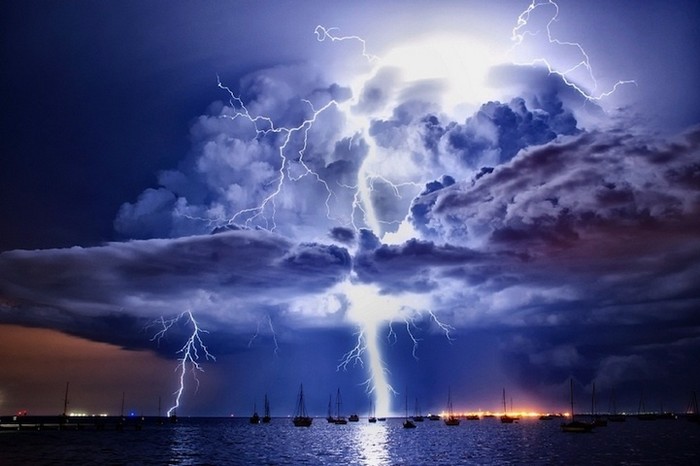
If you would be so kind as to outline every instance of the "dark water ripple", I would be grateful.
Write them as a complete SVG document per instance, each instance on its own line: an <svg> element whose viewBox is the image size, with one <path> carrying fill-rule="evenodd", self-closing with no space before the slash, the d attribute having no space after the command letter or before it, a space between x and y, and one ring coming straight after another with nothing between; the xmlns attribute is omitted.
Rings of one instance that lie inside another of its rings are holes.
<svg viewBox="0 0 700 466"><path fill-rule="evenodd" d="M277 418L268 425L249 425L245 419L182 419L175 425L146 424L141 431L0 431L0 465L63 465L90 464L113 465L302 465L542 465L588 464L593 465L700 465L700 426L681 420L671 421L641 422L634 419L600 428L593 434L565 434L560 431L558 421L523 421L519 424L505 425L494 419L463 421L460 426L449 427L440 422L427 421L410 430L403 429L400 419L390 419L385 423L369 424L364 420L342 426L330 425L323 419L315 419L311 428L294 428L289 419Z"/></svg>

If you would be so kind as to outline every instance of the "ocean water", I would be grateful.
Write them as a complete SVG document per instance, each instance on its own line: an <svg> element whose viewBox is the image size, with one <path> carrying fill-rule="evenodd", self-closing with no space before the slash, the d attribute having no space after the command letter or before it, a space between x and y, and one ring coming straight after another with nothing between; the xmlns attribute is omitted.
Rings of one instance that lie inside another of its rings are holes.
<svg viewBox="0 0 700 466"><path fill-rule="evenodd" d="M630 419L623 423L612 423L589 434L573 434L560 432L559 421L522 420L515 424L501 424L498 419L464 421L457 427L446 426L442 421L425 421L413 429L403 429L401 418L371 424L365 419L345 425L330 425L322 418L316 418L310 428L295 428L289 418L274 418L270 424L251 425L244 418L180 418L176 424L159 425L147 419L140 431L128 426L122 431L88 429L84 430L0 431L0 465L333 465L588 465L700 465L700 426L682 419L647 422Z"/></svg>

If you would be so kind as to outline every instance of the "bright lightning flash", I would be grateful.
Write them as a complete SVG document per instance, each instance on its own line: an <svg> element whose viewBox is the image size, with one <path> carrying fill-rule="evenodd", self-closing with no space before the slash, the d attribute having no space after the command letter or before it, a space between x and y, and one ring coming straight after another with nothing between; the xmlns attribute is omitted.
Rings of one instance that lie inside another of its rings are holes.
<svg viewBox="0 0 700 466"><path fill-rule="evenodd" d="M471 38L446 35L419 38L409 45L393 48L383 59L369 53L365 39L352 35L338 35L338 29L317 26L315 33L319 42L353 41L361 44L361 55L371 67L371 71L350 84L353 98L345 102L330 100L318 107L308 100L302 100L308 108L305 117L293 125L280 127L270 116L252 114L242 99L219 81L218 86L229 94L230 113L220 118L246 121L253 126L257 138L276 135L279 166L269 192L255 205L243 207L224 218L199 220L227 225L241 224L275 230L277 203L285 185L309 177L322 186L326 193L325 200L326 216L329 221L356 228L369 227L380 239L385 240L383 228L386 222L378 216L372 201L373 186L376 180L388 184L398 197L402 187L410 187L417 194L427 180L420 178L420 168L383 159L383 154L370 136L364 138L369 150L358 171L357 183L353 186L331 186L306 161L309 133L323 113L335 108L346 117L346 136L352 141L356 137L368 136L372 118L385 118L397 105L396 96L391 97L383 108L369 114L356 110L363 87L384 66L400 69L403 87L426 80L444 82L442 109L448 103L477 105L494 97L486 84L486 74L498 58L494 51ZM375 395L377 414L384 415L391 413L391 395L396 393L387 379L389 371L381 356L379 334L383 327L388 328L388 340L397 339L392 323L405 322L406 332L413 343L413 356L417 357L418 339L414 332L417 318L427 313L451 342L450 326L441 322L430 308L429 297L409 292L395 296L382 294L376 286L347 282L340 285L340 292L346 296L349 304L347 317L358 328L356 345L344 355L337 369L367 362L369 375L365 383L368 393ZM619 81L609 90L594 94L586 91L570 77L574 73L584 69L594 92L598 86L587 54L579 43L561 41L553 36L551 26L558 19L559 7L553 0L541 1L533 0L528 8L519 15L516 26L512 29L513 51L539 33L532 31L531 14L545 5L553 8L553 13L546 25L546 40L549 45L572 51L578 58L576 64L562 71L543 58L535 58L528 65L544 65L550 73L560 76L566 84L588 100L600 100L611 94L620 86L635 81ZM200 328L191 313L187 311L174 319L158 321L164 327L154 338L160 339L179 318L186 317L192 326L192 334L179 352L180 387L176 393L176 401L169 414L179 406L187 370L201 371L198 352L202 351L207 359L213 358L199 336L206 332ZM353 190L350 218L334 217L331 202L337 195L336 188ZM395 173L400 170L409 170L401 175L400 182L387 179L384 173ZM268 317L268 324L274 338L272 322Z"/></svg>
<svg viewBox="0 0 700 466"><path fill-rule="evenodd" d="M587 100L592 101L599 101L613 94L620 86L628 84L636 84L635 80L619 80L609 89L605 91L599 91L598 86L588 54L580 43L564 41L553 36L551 28L553 24L559 20L559 6L555 1L551 0L542 1L532 0L528 8L519 15L516 26L512 30L511 39L514 43L512 51L523 46L527 38L536 38L542 31L533 31L529 29L532 15L539 9L549 7L553 10L545 27L547 44L566 51L570 50L574 52L565 55L575 57L575 63L564 70L558 69L548 59L540 57L534 59L529 62L520 64L535 66L539 64L545 66L550 74L558 75L571 88ZM581 71L590 83L592 91L587 91L569 76Z"/></svg>
<svg viewBox="0 0 700 466"><path fill-rule="evenodd" d="M172 415L180 405L181 398L185 389L185 378L186 374L190 369L198 389L199 385L199 380L197 377L197 371L204 372L199 362L201 350L205 359L217 360L208 350L201 338L201 333L209 333L201 328L195 319L191 311L187 310L178 316L172 319L167 320L162 317L155 322L162 326L161 330L155 334L151 340L159 342L172 327L183 318L188 320L185 324L189 323L192 328L191 334L183 346L177 353L181 355L176 371L179 371L179 388L174 392L175 398L174 404L167 412L168 416Z"/></svg>
<svg viewBox="0 0 700 466"><path fill-rule="evenodd" d="M340 285L339 290L346 296L349 305L347 315L348 319L358 327L356 345L342 357L337 370L344 369L351 365L359 365L364 367L366 359L369 376L364 383L368 393L373 395L378 415L385 416L391 413L391 396L397 393L387 380L389 371L381 356L379 333L384 326L388 329L387 340L391 342L397 340L392 324L397 321L405 322L407 334L413 343L413 356L417 359L416 351L418 347L419 340L412 331L416 328L415 321L423 312L429 314L450 341L451 326L440 322L430 308L429 297L423 294L407 293L400 295L381 294L377 286L369 284L355 284L348 281ZM405 303L411 303L410 307Z"/></svg>

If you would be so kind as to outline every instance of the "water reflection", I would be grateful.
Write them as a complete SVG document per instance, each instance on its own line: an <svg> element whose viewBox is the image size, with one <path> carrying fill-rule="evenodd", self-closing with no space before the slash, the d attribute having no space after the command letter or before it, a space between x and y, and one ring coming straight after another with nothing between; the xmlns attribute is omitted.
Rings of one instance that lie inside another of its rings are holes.
<svg viewBox="0 0 700 466"><path fill-rule="evenodd" d="M355 435L353 439L353 444L354 448L357 452L357 463L369 466L383 465L389 463L388 440L387 425L383 423L366 423L357 425L355 431Z"/></svg>
<svg viewBox="0 0 700 466"><path fill-rule="evenodd" d="M169 443L169 452L170 452L168 464L189 465L196 464L196 459L198 455L199 445L198 439L202 436L198 425L192 425L179 423L169 428L172 433Z"/></svg>

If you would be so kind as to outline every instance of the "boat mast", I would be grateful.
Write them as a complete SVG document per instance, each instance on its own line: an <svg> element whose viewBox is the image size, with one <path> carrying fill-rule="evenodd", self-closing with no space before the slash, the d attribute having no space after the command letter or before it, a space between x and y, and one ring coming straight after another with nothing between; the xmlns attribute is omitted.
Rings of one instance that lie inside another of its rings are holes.
<svg viewBox="0 0 700 466"><path fill-rule="evenodd" d="M571 418L573 422L574 416L574 408L573 389L573 379L570 379L570 394L571 414Z"/></svg>
<svg viewBox="0 0 700 466"><path fill-rule="evenodd" d="M69 382L67 382L66 385L66 387L64 399L63 416L66 417L67 415L68 404L69 404L68 398Z"/></svg>

